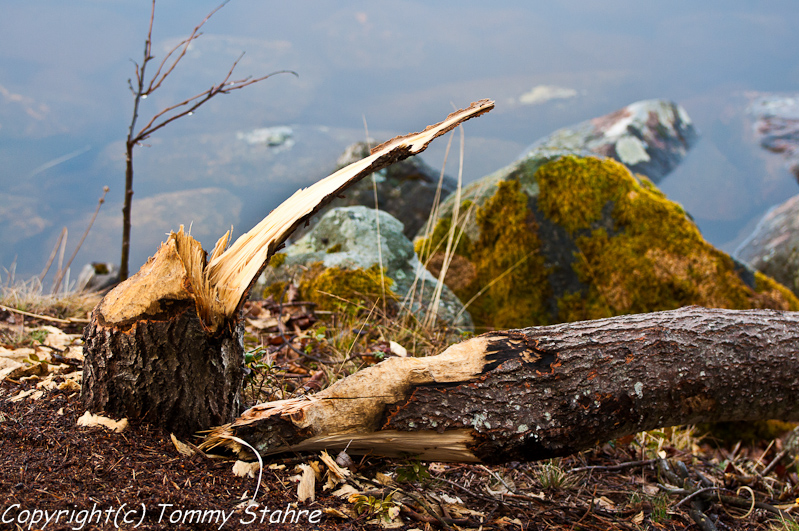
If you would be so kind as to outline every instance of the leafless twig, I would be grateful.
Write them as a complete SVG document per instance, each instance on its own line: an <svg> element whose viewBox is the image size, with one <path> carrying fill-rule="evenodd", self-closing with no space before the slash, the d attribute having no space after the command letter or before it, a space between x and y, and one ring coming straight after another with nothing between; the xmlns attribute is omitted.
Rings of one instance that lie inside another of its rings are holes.
<svg viewBox="0 0 799 531"><path fill-rule="evenodd" d="M52 292L54 294L58 293L65 271L68 270L91 229L95 221L101 207L105 200L105 197L109 190L109 186L103 186L103 193L100 199L98 200L98 204L92 217L88 225L76 247L63 269L60 268L57 273Z"/></svg>
<svg viewBox="0 0 799 531"><path fill-rule="evenodd" d="M123 209L123 226L122 249L119 275L121 280L127 279L129 272L129 261L133 183L133 149L155 132L177 119L190 115L202 105L218 94L228 94L281 73L290 73L297 76L296 72L285 70L278 71L256 78L250 76L239 79L231 80L234 71L244 54L243 53L234 61L226 75L221 81L210 88L184 100L169 106L154 114L143 128L137 129L141 100L145 99L161 86L185 56L191 44L202 35L201 29L214 14L227 4L229 0L225 1L213 10L196 26L188 37L182 40L167 53L158 66L154 74L148 81L146 75L147 65L156 58L152 55L152 34L156 0L152 0L151 15L141 64L135 62L135 85L130 78L127 83L134 97L133 111L126 141L126 168L125 191Z"/></svg>

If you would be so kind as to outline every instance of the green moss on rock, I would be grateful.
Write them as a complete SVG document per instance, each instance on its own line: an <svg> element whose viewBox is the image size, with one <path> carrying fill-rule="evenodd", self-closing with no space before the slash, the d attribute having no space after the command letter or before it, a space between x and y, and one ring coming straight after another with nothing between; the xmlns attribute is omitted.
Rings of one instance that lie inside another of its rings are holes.
<svg viewBox="0 0 799 531"><path fill-rule="evenodd" d="M274 268L280 267L281 265L285 263L286 259L286 253L276 253L270 258L269 265Z"/></svg>
<svg viewBox="0 0 799 531"><path fill-rule="evenodd" d="M281 303L285 297L286 292L286 288L288 283L284 281L278 281L267 285L262 289L261 295L263 299L267 299L271 296L276 302Z"/></svg>
<svg viewBox="0 0 799 531"><path fill-rule="evenodd" d="M392 280L384 275L382 270L377 266L366 269L346 269L338 267L325 268L321 263L313 264L299 281L300 298L317 303L317 309L331 311L343 311L349 313L356 313L362 309L368 310L375 304L380 302L384 294L389 301L396 302L396 297L391 290Z"/></svg>
<svg viewBox="0 0 799 531"><path fill-rule="evenodd" d="M504 328L545 324L549 319L546 301L550 295L547 278L548 270L540 251L541 242L538 236L538 224L528 208L528 196L522 192L518 181L507 181L499 183L496 194L477 210L476 220L480 231L480 238L475 245L472 255L477 270L476 281L470 287L470 291L487 290L487 296L477 300L477 304L471 307L473 318L479 322L491 322L493 327Z"/></svg>
<svg viewBox="0 0 799 531"><path fill-rule="evenodd" d="M626 167L615 161L590 157L564 156L548 162L522 161L485 179L485 185L495 193L472 193L478 206L476 220L465 230L445 280L462 301L472 301L469 308L477 326L493 328L517 327L671 309L692 304L733 309L758 308L799 309L799 300L787 289L764 275L747 273L727 255L707 243L680 205L670 201L645 177L632 175ZM442 252L450 229L450 216L441 219L430 238L417 241L416 249L434 249L426 264L437 275L443 262Z"/></svg>
<svg viewBox="0 0 799 531"><path fill-rule="evenodd" d="M757 290L747 285L737 272L733 259L706 242L695 225L680 206L670 201L649 182L637 179L622 165L614 161L589 158L564 157L542 167L537 174L540 187L539 206L543 214L573 233L578 250L573 268L581 282L589 286L580 300L572 295L558 301L559 320L584 319L671 309L693 304L734 309L789 306L796 303L796 298L774 288ZM602 223L604 209L610 209L610 223Z"/></svg>
<svg viewBox="0 0 799 531"><path fill-rule="evenodd" d="M519 181L511 180L497 183L496 192L476 213L476 223L479 229L479 239L473 243L464 233L454 254L445 281L463 302L472 301L468 308L476 323L492 327L505 328L543 324L549 321L546 301L550 294L546 288L548 272L541 254L536 222L528 207L528 196L522 191ZM443 218L437 225L430 239L417 241L417 248L437 249L427 261L428 266L435 275L439 274L444 259L443 252L451 225L451 218Z"/></svg>

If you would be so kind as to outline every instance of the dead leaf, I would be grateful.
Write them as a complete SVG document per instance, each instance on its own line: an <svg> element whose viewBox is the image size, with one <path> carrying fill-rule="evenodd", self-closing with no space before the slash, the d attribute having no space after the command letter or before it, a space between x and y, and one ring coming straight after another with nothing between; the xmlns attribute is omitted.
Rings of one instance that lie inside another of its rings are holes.
<svg viewBox="0 0 799 531"><path fill-rule="evenodd" d="M6 357L0 357L0 380L4 379L17 369L25 365L20 361Z"/></svg>
<svg viewBox="0 0 799 531"><path fill-rule="evenodd" d="M650 484L645 484L643 485L642 486L642 490L645 494L649 496L653 496L657 495L660 491L660 489L658 486Z"/></svg>
<svg viewBox="0 0 799 531"><path fill-rule="evenodd" d="M61 383L57 386L59 390L70 392L77 392L81 391L81 384L76 381L77 380L71 379L67 379Z"/></svg>
<svg viewBox="0 0 799 531"><path fill-rule="evenodd" d="M600 508L604 510L611 511L616 511L616 506L614 502L605 496L600 496L602 497L592 499L592 503L596 505Z"/></svg>
<svg viewBox="0 0 799 531"><path fill-rule="evenodd" d="M44 395L44 391L33 389L28 389L30 390L20 392L16 395L8 400L11 402L18 402L27 398L29 398L32 400L37 400Z"/></svg>
<svg viewBox="0 0 799 531"><path fill-rule="evenodd" d="M29 365L24 365L8 374L9 378L15 379L44 376L48 374L49 372L48 364L39 362Z"/></svg>
<svg viewBox="0 0 799 531"><path fill-rule="evenodd" d="M359 494L359 492L356 488L349 484L345 484L337 490L332 492L332 495L342 498L346 498L349 499L349 497L355 494Z"/></svg>
<svg viewBox="0 0 799 531"><path fill-rule="evenodd" d="M439 475L447 471L449 467L446 463L430 463L428 467L429 471L435 474L435 475Z"/></svg>
<svg viewBox="0 0 799 531"><path fill-rule="evenodd" d="M0 358L12 359L16 361L23 362L27 359L30 359L31 354L36 354L35 349L26 347L12 350L0 347Z"/></svg>
<svg viewBox="0 0 799 531"><path fill-rule="evenodd" d="M50 374L46 375L48 376L36 384L36 389L52 390L56 389L58 384L54 380L54 374Z"/></svg>
<svg viewBox="0 0 799 531"><path fill-rule="evenodd" d="M316 480L321 481L324 475L318 461L312 461L308 463L312 468L315 474L316 478Z"/></svg>
<svg viewBox="0 0 799 531"><path fill-rule="evenodd" d="M86 427L103 426L117 432L123 432L128 426L128 421L126 418L116 421L107 417L91 414L88 410L77 420L77 425Z"/></svg>
<svg viewBox="0 0 799 531"><path fill-rule="evenodd" d="M342 467L354 467L354 462L346 452L346 448L338 454L336 458L336 463Z"/></svg>
<svg viewBox="0 0 799 531"><path fill-rule="evenodd" d="M170 438L177 451L182 455L186 457L190 457L194 455L195 451L188 445L178 440L175 435L171 433ZM235 472L235 464L234 466L234 474Z"/></svg>
<svg viewBox="0 0 799 531"><path fill-rule="evenodd" d="M48 346L63 350L82 336L75 334L67 334L55 326L43 325L34 330L42 330L47 332L47 335L43 343Z"/></svg>
<svg viewBox="0 0 799 531"><path fill-rule="evenodd" d="M634 516L631 520L632 524L639 525L643 523L645 516L643 511L640 511L639 513Z"/></svg>
<svg viewBox="0 0 799 531"><path fill-rule="evenodd" d="M375 476L375 481L385 486L392 486L396 482L389 476L381 472L377 472Z"/></svg>
<svg viewBox="0 0 799 531"><path fill-rule="evenodd" d="M323 508L322 511L324 514L338 518L345 519L354 519L358 516L353 512L349 511L347 512L334 508Z"/></svg>
<svg viewBox="0 0 799 531"><path fill-rule="evenodd" d="M463 504L463 500L456 496L456 497L449 496L446 492L441 494L441 498L445 503L452 504Z"/></svg>
<svg viewBox="0 0 799 531"><path fill-rule="evenodd" d="M279 322L276 318L270 316L266 318L246 318L247 324L257 329L262 330L266 330L278 326Z"/></svg>
<svg viewBox="0 0 799 531"><path fill-rule="evenodd" d="M511 520L508 516L503 516L493 521L502 528L514 526L512 527L518 527L523 529L523 525L520 519L516 518Z"/></svg>
<svg viewBox="0 0 799 531"><path fill-rule="evenodd" d="M380 525L384 529L397 529L405 526L404 522L398 521L394 521L395 515L394 517L394 513L399 514L399 507L394 507L387 511L389 517L393 521L387 521L383 519L375 519L365 522L368 524L376 525Z"/></svg>
<svg viewBox="0 0 799 531"><path fill-rule="evenodd" d="M454 517L459 518L475 517L476 519L485 518L485 513L473 510L463 505L459 504L454 504L447 503L445 506L448 512Z"/></svg>

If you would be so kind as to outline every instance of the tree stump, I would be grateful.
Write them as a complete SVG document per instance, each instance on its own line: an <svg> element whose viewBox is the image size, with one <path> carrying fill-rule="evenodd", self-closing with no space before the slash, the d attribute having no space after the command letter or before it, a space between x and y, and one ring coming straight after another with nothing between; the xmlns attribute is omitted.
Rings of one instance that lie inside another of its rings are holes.
<svg viewBox="0 0 799 531"><path fill-rule="evenodd" d="M169 239L140 271L110 292L94 310L91 322L85 330L83 401L87 409L140 420L167 427L176 435L187 436L205 427L232 421L240 410L240 394L244 372L244 353L238 316L234 316L215 331L209 330L200 319L184 266L176 248L181 238L189 238L181 232Z"/></svg>

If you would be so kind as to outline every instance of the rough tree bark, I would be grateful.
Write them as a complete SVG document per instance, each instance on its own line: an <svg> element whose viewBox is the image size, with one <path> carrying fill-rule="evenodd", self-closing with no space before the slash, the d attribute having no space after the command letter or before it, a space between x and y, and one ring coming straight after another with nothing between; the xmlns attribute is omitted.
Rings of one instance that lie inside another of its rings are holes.
<svg viewBox="0 0 799 531"><path fill-rule="evenodd" d="M233 420L238 413L244 361L240 309L251 287L270 258L294 230L350 185L373 172L424 150L433 139L455 128L462 122L493 109L493 101L481 100L418 133L395 138L373 149L371 155L296 193L273 211L253 229L239 238L226 250L229 233L219 240L208 258L200 243L184 232L173 233L141 270L111 291L93 311L91 323L85 328L84 369L82 400L89 410L154 423L182 436Z"/></svg>
<svg viewBox="0 0 799 531"><path fill-rule="evenodd" d="M767 419L799 421L799 313L764 310L739 311L690 307L677 310L533 328L488 333L455 345L436 356L425 358L392 358L349 377L310 397L260 404L247 411L232 424L214 429L202 444L206 449L221 445L243 454L250 452L237 439L245 440L263 455L288 451L344 448L349 444L349 452L392 456L415 455L422 459L494 463L515 460L535 460L567 455L619 437L659 427L702 422Z"/></svg>

